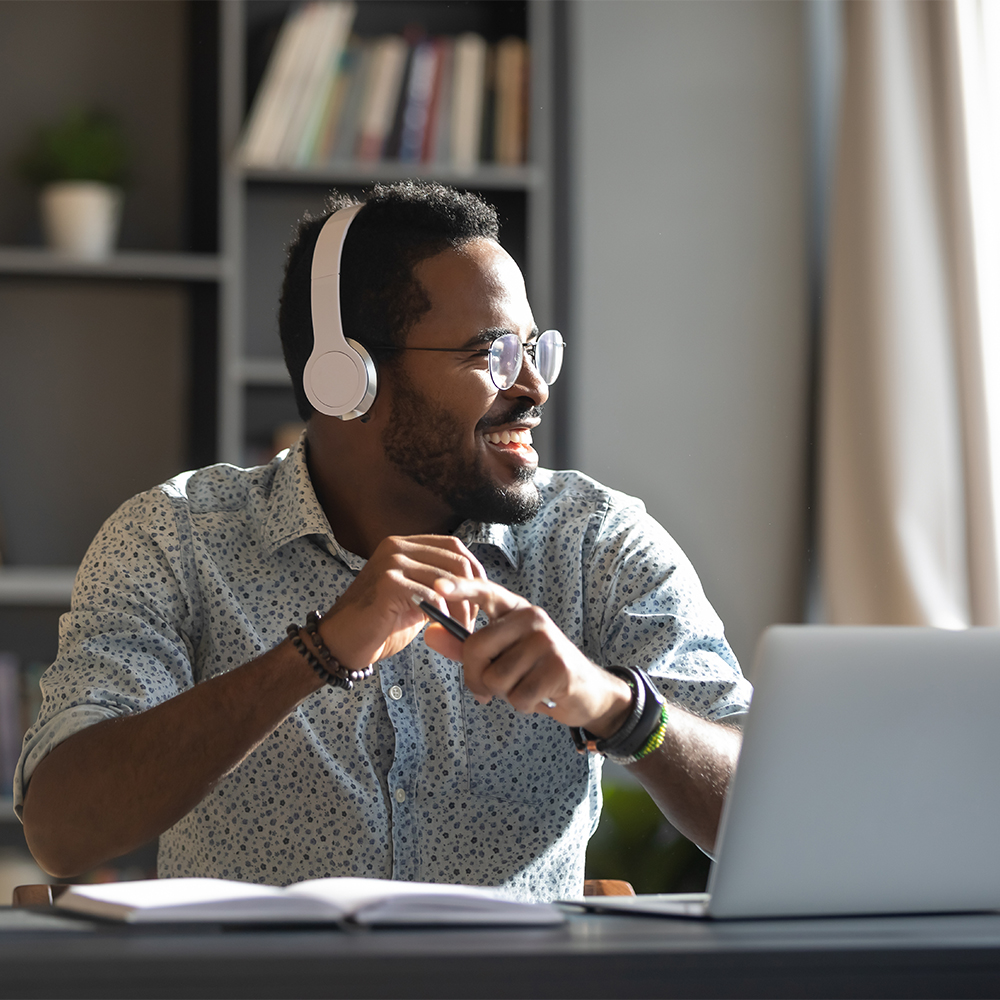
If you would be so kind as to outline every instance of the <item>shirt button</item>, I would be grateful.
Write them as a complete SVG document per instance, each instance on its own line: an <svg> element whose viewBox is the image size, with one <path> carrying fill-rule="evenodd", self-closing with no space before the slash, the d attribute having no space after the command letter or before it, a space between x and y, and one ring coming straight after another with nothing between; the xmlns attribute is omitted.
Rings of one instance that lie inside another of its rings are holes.
<svg viewBox="0 0 1000 1000"><path fill-rule="evenodd" d="M397 788L394 794L395 800L399 803L403 803L406 798L406 791L402 788Z"/></svg>
<svg viewBox="0 0 1000 1000"><path fill-rule="evenodd" d="M398 685L392 685L388 691L389 696L392 700L396 701L400 700L403 696L402 688Z"/></svg>

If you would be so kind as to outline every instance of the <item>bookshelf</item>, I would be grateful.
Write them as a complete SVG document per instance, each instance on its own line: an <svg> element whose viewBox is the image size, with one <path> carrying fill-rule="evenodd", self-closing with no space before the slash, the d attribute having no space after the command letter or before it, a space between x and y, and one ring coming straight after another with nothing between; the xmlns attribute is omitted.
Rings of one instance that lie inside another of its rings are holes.
<svg viewBox="0 0 1000 1000"><path fill-rule="evenodd" d="M226 284L220 350L218 454L221 460L242 463L263 457L269 435L277 424L298 420L282 361L275 317L283 264L283 248L303 211L319 209L331 186L355 192L370 184L419 177L477 191L497 206L502 218L501 238L523 268L539 326L555 325L553 294L553 151L552 146L553 4L548 1L452 4L435 0L369 2L360 0L355 26L356 34L367 38L418 24L430 35L476 31L493 41L507 33L526 37L530 44L531 114L528 160L522 166L500 166L486 162L467 170L444 163L425 164L336 162L320 168L246 168L231 154L222 166L222 254L232 263L232 280ZM262 72L281 17L290 5L266 0L223 4L220 74L223 147L233 151ZM536 442L544 463L557 431L551 420Z"/></svg>
<svg viewBox="0 0 1000 1000"><path fill-rule="evenodd" d="M502 241L523 269L539 328L557 326L555 222L555 3L551 0L359 0L355 32L368 38L420 24L430 36L475 31L492 41L513 33L530 45L531 112L527 162L518 166L338 162L304 169L245 168L234 153L280 21L293 5L283 0L180 0L124 5L108 0L41 6L27 0L0 3L0 33L23 52L23 65L0 66L0 86L8 97L0 111L0 162L10 162L29 125L58 115L70 102L93 101L119 114L135 143L135 184L128 194L120 249L104 262L76 261L42 249L31 194L0 171L0 369L0 424L18 428L16 436L0 435L0 525L5 565L0 566L0 650L16 651L24 664L54 657L56 621L69 604L75 564L104 519L127 497L183 470L217 461L243 464L263 457L278 425L298 419L278 340L276 316L285 245L303 211L319 209L332 186L355 192L371 184L418 176L476 191L499 208ZM535 442L543 462L553 462L559 415L544 422ZM7 799L0 795L0 846L21 835ZM31 375L43 364L47 394L42 405ZM73 503L66 503L64 480L73 482Z"/></svg>

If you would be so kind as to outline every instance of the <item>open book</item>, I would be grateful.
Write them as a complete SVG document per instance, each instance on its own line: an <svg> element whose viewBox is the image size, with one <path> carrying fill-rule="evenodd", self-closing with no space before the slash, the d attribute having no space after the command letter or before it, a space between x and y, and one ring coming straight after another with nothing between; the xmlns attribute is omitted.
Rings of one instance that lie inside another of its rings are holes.
<svg viewBox="0 0 1000 1000"><path fill-rule="evenodd" d="M561 911L551 904L522 903L506 899L495 890L477 887L348 877L334 877L296 883L284 888L211 878L173 878L72 886L57 899L56 906L83 914L134 923L193 922L243 923L336 922L348 920L361 924L423 925L434 924L532 925L561 923L565 919Z"/></svg>

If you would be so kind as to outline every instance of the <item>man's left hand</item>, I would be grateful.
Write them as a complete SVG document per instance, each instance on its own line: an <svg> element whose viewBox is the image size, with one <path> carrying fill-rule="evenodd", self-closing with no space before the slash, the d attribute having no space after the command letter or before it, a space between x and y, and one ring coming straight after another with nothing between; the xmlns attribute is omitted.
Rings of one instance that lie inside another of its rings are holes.
<svg viewBox="0 0 1000 1000"><path fill-rule="evenodd" d="M581 726L599 737L613 734L626 719L631 703L631 691L625 682L588 660L542 609L487 579L439 578L434 587L449 605L464 601L481 607L491 622L462 642L434 623L425 630L425 641L434 650L463 664L466 685L480 702L489 702L493 696L502 698L519 711L545 713L564 725Z"/></svg>

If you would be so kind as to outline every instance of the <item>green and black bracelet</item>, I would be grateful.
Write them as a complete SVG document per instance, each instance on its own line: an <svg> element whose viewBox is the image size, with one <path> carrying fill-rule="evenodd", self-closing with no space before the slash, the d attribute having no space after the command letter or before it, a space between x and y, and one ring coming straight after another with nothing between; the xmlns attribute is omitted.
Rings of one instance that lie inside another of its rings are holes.
<svg viewBox="0 0 1000 1000"><path fill-rule="evenodd" d="M665 701L644 672L635 668L623 668L613 667L608 670L628 683L633 693L632 706L628 718L616 732L607 738L599 739L581 727L569 727L578 753L596 752L617 763L625 765L637 762L659 748L664 742L668 718Z"/></svg>

